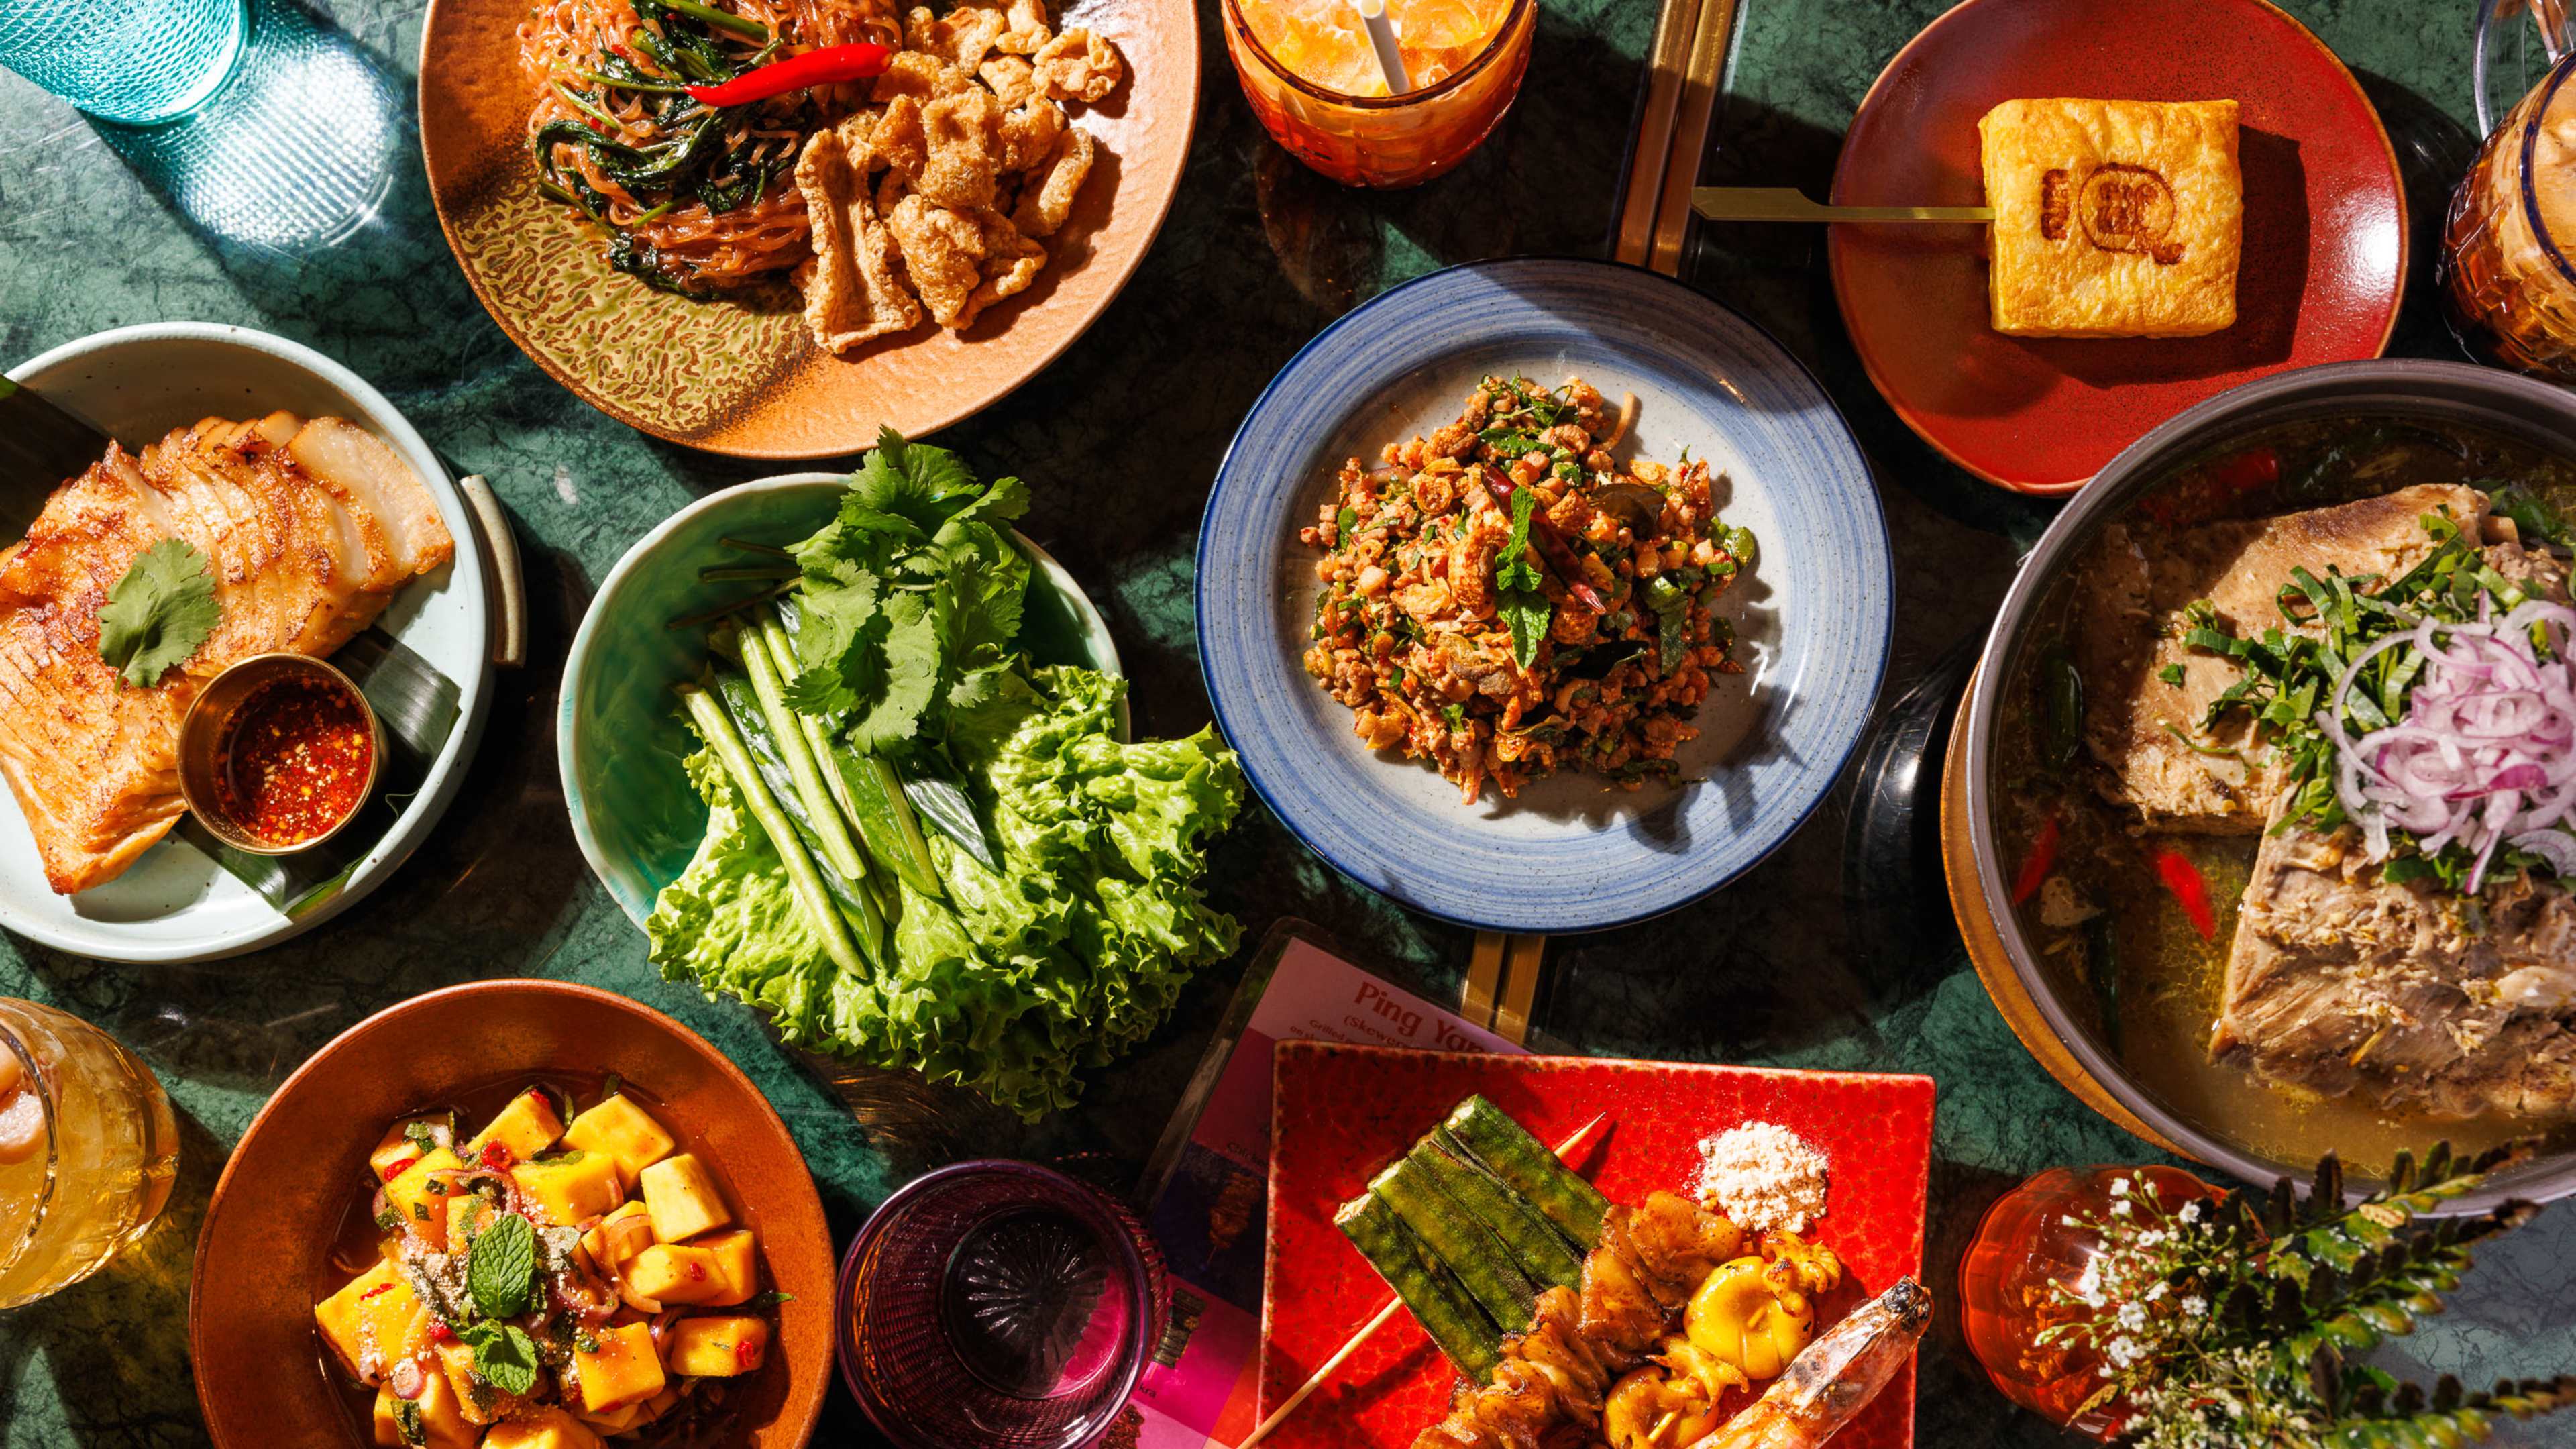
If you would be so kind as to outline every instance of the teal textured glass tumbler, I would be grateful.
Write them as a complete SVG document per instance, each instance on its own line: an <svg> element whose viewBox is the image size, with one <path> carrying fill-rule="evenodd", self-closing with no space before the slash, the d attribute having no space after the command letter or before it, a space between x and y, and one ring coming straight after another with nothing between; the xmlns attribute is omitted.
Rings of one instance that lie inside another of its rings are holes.
<svg viewBox="0 0 2576 1449"><path fill-rule="evenodd" d="M145 126L179 118L204 103L228 82L245 49L246 0L0 0L0 63L95 118Z"/></svg>

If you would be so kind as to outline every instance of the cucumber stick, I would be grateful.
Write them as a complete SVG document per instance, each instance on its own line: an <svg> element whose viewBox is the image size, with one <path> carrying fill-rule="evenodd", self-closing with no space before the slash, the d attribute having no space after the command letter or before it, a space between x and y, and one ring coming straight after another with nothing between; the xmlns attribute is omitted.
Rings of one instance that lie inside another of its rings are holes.
<svg viewBox="0 0 2576 1449"><path fill-rule="evenodd" d="M795 660L784 631L769 610L757 611L757 624L740 630L739 644L745 668L780 754L790 772L812 826L820 840L825 861L846 878L858 881L865 878L865 865L834 797L828 792L807 735L797 715L785 702L783 672Z"/></svg>
<svg viewBox="0 0 2576 1449"><path fill-rule="evenodd" d="M1492 1321L1514 1333L1528 1326L1538 1290L1527 1273L1516 1263L1510 1250L1443 1187L1436 1177L1409 1157L1400 1159L1370 1181L1369 1186L1458 1277Z"/></svg>
<svg viewBox="0 0 2576 1449"><path fill-rule="evenodd" d="M817 878L831 898L838 902L862 952L871 963L882 964L885 933L883 913L864 878L851 878L824 866L825 848L820 827L813 821L750 678L743 672L720 668L706 685L734 725L748 757L766 786L779 813L802 842L809 857L817 862ZM837 808L827 799L821 803L826 814Z"/></svg>
<svg viewBox="0 0 2576 1449"><path fill-rule="evenodd" d="M926 840L905 794L901 777L890 762L872 753L862 754L846 744L833 749L830 762L838 773L870 855L882 863L916 891L935 900L946 896Z"/></svg>
<svg viewBox="0 0 2576 1449"><path fill-rule="evenodd" d="M1334 1222L1395 1292L1438 1347L1466 1376L1483 1383L1500 1360L1501 1332L1454 1275L1426 1247L1393 1209L1373 1194L1366 1194L1340 1207Z"/></svg>
<svg viewBox="0 0 2576 1449"><path fill-rule="evenodd" d="M1539 1287L1560 1286L1572 1289L1580 1287L1582 1258L1542 1213L1476 1166L1445 1129L1436 1129L1432 1136L1417 1142L1408 1157L1496 1237Z"/></svg>
<svg viewBox="0 0 2576 1449"><path fill-rule="evenodd" d="M681 692L688 714L733 779L752 814L768 834L785 867L795 895L836 964L854 973L867 971L847 922L825 887L800 835L779 809L725 707L701 687L683 685Z"/></svg>
<svg viewBox="0 0 2576 1449"><path fill-rule="evenodd" d="M1471 1096L1456 1107L1443 1126L1474 1160L1503 1184L1531 1203L1580 1248L1587 1252L1598 1244L1609 1205L1607 1199L1575 1173L1509 1115L1481 1096Z"/></svg>

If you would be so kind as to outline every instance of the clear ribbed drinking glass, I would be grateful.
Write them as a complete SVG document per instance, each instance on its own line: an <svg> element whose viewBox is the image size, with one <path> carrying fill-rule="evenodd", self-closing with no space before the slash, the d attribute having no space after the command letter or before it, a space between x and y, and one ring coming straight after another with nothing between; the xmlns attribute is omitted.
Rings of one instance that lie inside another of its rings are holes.
<svg viewBox="0 0 2576 1449"><path fill-rule="evenodd" d="M245 0L0 0L0 63L94 117L124 124L149 125L184 117L224 87L241 59L247 26Z"/></svg>

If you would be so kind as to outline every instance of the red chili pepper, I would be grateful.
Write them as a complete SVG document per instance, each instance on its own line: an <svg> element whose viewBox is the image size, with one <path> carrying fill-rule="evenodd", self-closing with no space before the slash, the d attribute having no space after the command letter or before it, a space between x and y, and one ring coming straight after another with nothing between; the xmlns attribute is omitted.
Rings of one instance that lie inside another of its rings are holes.
<svg viewBox="0 0 2576 1449"><path fill-rule="evenodd" d="M2280 476L2280 460L2277 452L2268 447L2259 447L2236 455L2213 467L2211 477L2222 487L2233 493L2250 492L2277 482Z"/></svg>
<svg viewBox="0 0 2576 1449"><path fill-rule="evenodd" d="M768 64L716 85L686 85L687 94L706 106L727 107L751 104L797 90L872 78L884 73L893 53L885 46L862 42L823 47Z"/></svg>
<svg viewBox="0 0 2576 1449"><path fill-rule="evenodd" d="M758 1367L761 1359L761 1345L755 1341L747 1338L737 1342L735 1349L735 1356L738 1366L746 1370Z"/></svg>
<svg viewBox="0 0 2576 1449"><path fill-rule="evenodd" d="M391 1282L387 1282L369 1290L360 1297L362 1302L389 1291L396 1285Z"/></svg>
<svg viewBox="0 0 2576 1449"><path fill-rule="evenodd" d="M2033 840L2030 852L2015 879L2012 896L2013 905L2021 905L2038 891L2053 867L2058 856L2062 823L2057 815L2051 814L2042 825Z"/></svg>
<svg viewBox="0 0 2576 1449"><path fill-rule="evenodd" d="M432 1317L427 1330L428 1335L433 1342L447 1342L455 1339L455 1333L446 1323Z"/></svg>
<svg viewBox="0 0 2576 1449"><path fill-rule="evenodd" d="M2155 863L2162 882L2174 896L2195 929L2204 939L2215 940L2216 920L2210 901L2207 885L2199 869L2186 857L2177 851L2165 850L2157 854Z"/></svg>
<svg viewBox="0 0 2576 1449"><path fill-rule="evenodd" d="M400 1160L384 1168L382 1172L382 1181L389 1183L397 1179L400 1175L418 1162L418 1157L408 1157Z"/></svg>
<svg viewBox="0 0 2576 1449"><path fill-rule="evenodd" d="M506 1144L495 1141L485 1144L480 1154L480 1163L484 1168L495 1171L507 1171L515 1160L514 1154Z"/></svg>

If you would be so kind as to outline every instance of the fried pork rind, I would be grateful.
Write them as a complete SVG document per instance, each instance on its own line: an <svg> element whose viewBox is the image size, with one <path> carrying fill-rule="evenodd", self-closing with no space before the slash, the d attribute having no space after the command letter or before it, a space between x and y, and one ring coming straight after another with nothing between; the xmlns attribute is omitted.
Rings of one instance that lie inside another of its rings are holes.
<svg viewBox="0 0 2576 1449"><path fill-rule="evenodd" d="M1022 56L1034 54L1051 38L1052 27L1044 0L1008 0L1005 4L990 7L1001 10L1005 18L1004 29L994 42L994 48L1002 53Z"/></svg>
<svg viewBox="0 0 2576 1449"><path fill-rule="evenodd" d="M847 122L840 128L814 133L799 156L795 176L812 221L815 258L805 282L805 320L818 346L837 353L880 336L913 328L921 321L921 308L896 278L897 251L891 233L870 202L866 179L865 128L856 128L858 152L854 155Z"/></svg>
<svg viewBox="0 0 2576 1449"><path fill-rule="evenodd" d="M1044 172L1031 174L1011 218L1019 232L1036 237L1049 237L1062 227L1071 210L1078 191L1095 162L1096 144L1088 132L1069 126L1058 137Z"/></svg>
<svg viewBox="0 0 2576 1449"><path fill-rule="evenodd" d="M969 72L981 65L1006 27L1006 19L1000 11L979 6L958 5L943 17L926 7L911 8L905 21L905 43L908 50L929 53Z"/></svg>
<svg viewBox="0 0 2576 1449"><path fill-rule="evenodd" d="M1041 96L1034 96L1000 116L994 138L999 149L999 169L1005 173L1020 173L1048 164L1055 153L1059 140L1067 128L1067 116L1059 103Z"/></svg>
<svg viewBox="0 0 2576 1449"><path fill-rule="evenodd" d="M933 101L920 112L928 147L927 159L913 179L916 190L938 204L962 211L991 206L1002 162L996 147L996 132L1001 112L989 92L976 85Z"/></svg>
<svg viewBox="0 0 2576 1449"><path fill-rule="evenodd" d="M983 230L972 217L937 205L920 194L905 195L886 217L914 287L935 323L955 327L982 280L981 265L986 249Z"/></svg>
<svg viewBox="0 0 2576 1449"><path fill-rule="evenodd" d="M986 307L1030 288L1047 261L1046 247L1039 241L1023 236L1008 218L990 209L978 212L975 219L982 236L984 248L980 280L954 322L947 324L959 330L971 325Z"/></svg>
<svg viewBox="0 0 2576 1449"><path fill-rule="evenodd" d="M1123 77L1123 63L1112 43L1084 27L1070 27L1047 42L1034 55L1036 78L1053 98L1097 103L1115 89Z"/></svg>
<svg viewBox="0 0 2576 1449"><path fill-rule="evenodd" d="M977 76L994 94L997 100L1006 107L1015 107L1039 91L1032 64L1022 55L994 55L983 61L977 69Z"/></svg>
<svg viewBox="0 0 2576 1449"><path fill-rule="evenodd" d="M875 79L871 92L872 102L882 105L902 96L924 103L973 83L971 77L938 56L916 50L901 50L891 57L887 69Z"/></svg>

